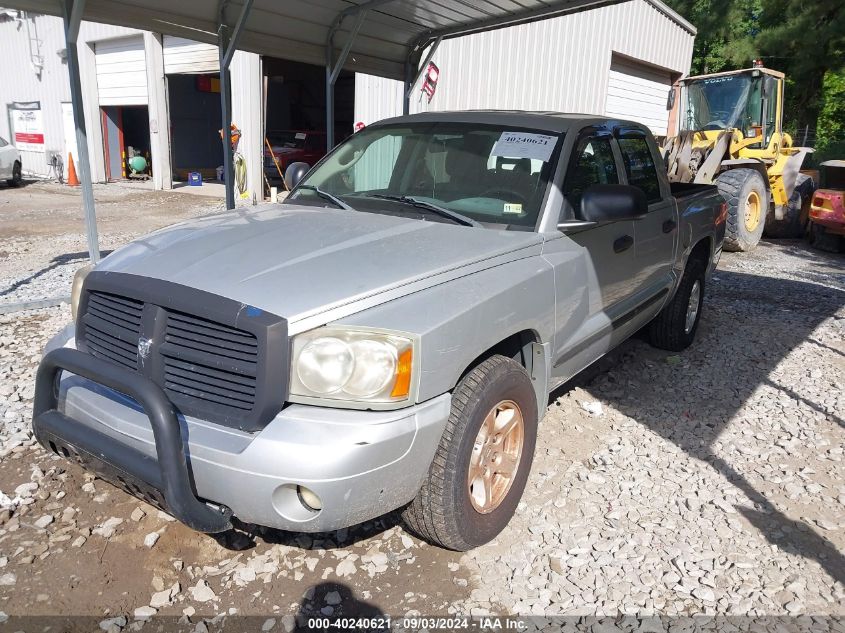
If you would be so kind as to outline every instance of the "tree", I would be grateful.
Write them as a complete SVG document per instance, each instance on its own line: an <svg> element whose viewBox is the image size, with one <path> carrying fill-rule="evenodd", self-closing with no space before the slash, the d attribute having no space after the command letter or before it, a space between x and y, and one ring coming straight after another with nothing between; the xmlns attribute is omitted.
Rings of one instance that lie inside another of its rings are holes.
<svg viewBox="0 0 845 633"><path fill-rule="evenodd" d="M823 87L827 71L842 72L845 68L845 4L840 0L763 0L759 34L747 39L756 49L768 66L785 72L788 79L785 114L785 127L800 130L806 127L816 131L820 110L825 99Z"/></svg>
<svg viewBox="0 0 845 633"><path fill-rule="evenodd" d="M694 45L691 74L703 74L737 69L749 66L756 51L749 43L748 37L757 34L762 0L669 0L669 5L695 25L698 31Z"/></svg>

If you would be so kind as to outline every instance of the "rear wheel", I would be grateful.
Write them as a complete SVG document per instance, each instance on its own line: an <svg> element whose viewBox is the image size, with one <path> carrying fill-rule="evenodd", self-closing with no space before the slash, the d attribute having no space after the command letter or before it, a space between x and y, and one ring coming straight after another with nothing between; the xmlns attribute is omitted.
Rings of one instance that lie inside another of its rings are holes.
<svg viewBox="0 0 845 633"><path fill-rule="evenodd" d="M531 466L536 440L538 417L536 396L526 369L513 360L497 354L481 363L463 378L453 392L451 414L428 473L416 498L403 512L403 520L410 530L428 541L452 550L465 551L488 542L501 532L509 522L522 495Z"/></svg>
<svg viewBox="0 0 845 633"><path fill-rule="evenodd" d="M701 316L704 296L706 261L699 257L694 257L689 260L678 288L674 297L662 310L649 326L649 340L654 347L671 351L683 351L693 342Z"/></svg>
<svg viewBox="0 0 845 633"><path fill-rule="evenodd" d="M809 201L812 197L813 189L813 182L811 178L803 174L797 176L795 187L791 195L782 220L776 220L773 209L768 213L765 224L765 236L773 238L800 238L804 236L807 230Z"/></svg>
<svg viewBox="0 0 845 633"><path fill-rule="evenodd" d="M762 236L768 208L768 194L763 177L754 169L736 168L723 173L718 177L716 184L728 207L727 225L723 248L727 251L750 251L756 247Z"/></svg>
<svg viewBox="0 0 845 633"><path fill-rule="evenodd" d="M22 182L22 167L20 162L16 161L13 166L12 174L12 178L7 181L10 187L17 187L21 186Z"/></svg>

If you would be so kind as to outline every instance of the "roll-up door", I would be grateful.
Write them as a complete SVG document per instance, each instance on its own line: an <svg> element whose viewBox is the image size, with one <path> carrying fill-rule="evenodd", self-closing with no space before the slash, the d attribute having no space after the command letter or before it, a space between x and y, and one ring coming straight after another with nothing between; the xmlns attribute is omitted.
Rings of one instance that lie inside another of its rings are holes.
<svg viewBox="0 0 845 633"><path fill-rule="evenodd" d="M666 108L669 89L673 83L669 73L641 64L614 56L612 60L609 75L605 113L607 116L636 121L647 125L655 135L666 135L669 113Z"/></svg>
<svg viewBox="0 0 845 633"><path fill-rule="evenodd" d="M121 105L147 105L148 99L143 35L96 42L96 65L99 102L100 106Z"/></svg>
<svg viewBox="0 0 845 633"><path fill-rule="evenodd" d="M219 61L218 48L212 45L172 36L164 36L163 41L165 74L203 74L219 72Z"/></svg>

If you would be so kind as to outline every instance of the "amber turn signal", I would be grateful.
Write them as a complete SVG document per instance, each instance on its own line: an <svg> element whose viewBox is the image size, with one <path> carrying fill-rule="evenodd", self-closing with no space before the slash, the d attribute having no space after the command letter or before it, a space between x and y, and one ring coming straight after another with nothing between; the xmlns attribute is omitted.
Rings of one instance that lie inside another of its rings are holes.
<svg viewBox="0 0 845 633"><path fill-rule="evenodd" d="M396 380L390 396L396 398L409 396L412 371L412 349L407 349L400 354L397 365L396 374Z"/></svg>

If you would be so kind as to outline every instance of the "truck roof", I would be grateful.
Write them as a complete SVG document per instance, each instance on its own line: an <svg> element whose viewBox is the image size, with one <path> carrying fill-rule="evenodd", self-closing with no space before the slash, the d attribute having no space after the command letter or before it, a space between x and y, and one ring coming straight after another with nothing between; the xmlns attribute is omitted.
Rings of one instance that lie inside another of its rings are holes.
<svg viewBox="0 0 845 633"><path fill-rule="evenodd" d="M634 127L647 131L648 127L636 122L580 113L564 113L549 111L489 110L467 110L465 111L449 111L427 112L387 119L377 122L373 126L385 125L406 122L438 122L471 123L506 125L538 129L556 133L564 133L578 130L591 125L611 127Z"/></svg>

